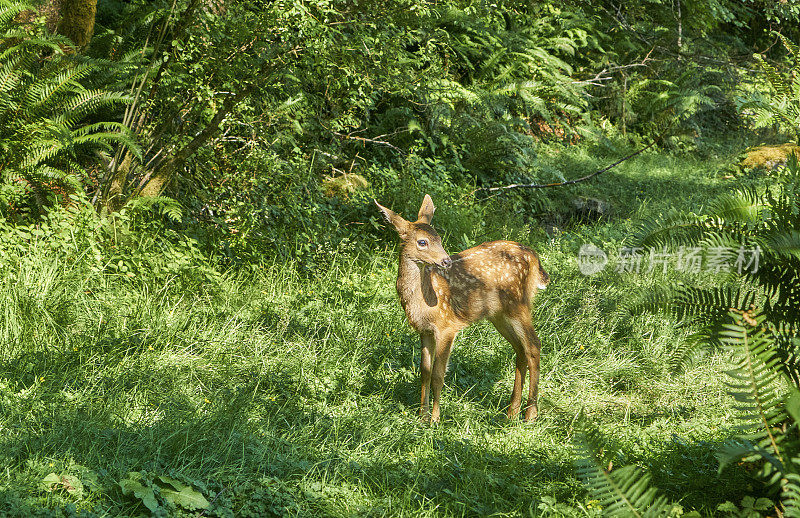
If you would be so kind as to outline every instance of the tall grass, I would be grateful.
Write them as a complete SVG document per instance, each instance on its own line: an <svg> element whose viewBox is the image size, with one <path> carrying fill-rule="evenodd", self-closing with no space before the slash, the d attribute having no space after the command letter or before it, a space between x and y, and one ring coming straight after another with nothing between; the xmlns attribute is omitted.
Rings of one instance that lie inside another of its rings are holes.
<svg viewBox="0 0 800 518"><path fill-rule="evenodd" d="M513 380L512 348L486 323L468 328L457 340L442 399L443 424L431 427L417 420L419 337L406 325L394 291L396 260L393 250L333 256L329 268L313 276L299 273L293 265L267 262L246 273L214 270L213 264L193 264L169 274L141 268L130 275L97 263L93 255L77 245L72 253L37 247L6 260L0 280L0 482L0 512L10 515L48 514L59 509L86 514L136 515L146 510L139 499L123 495L119 483L131 472L174 477L192 485L212 503L206 515L230 516L301 515L483 516L558 515L594 516L601 512L586 496L572 466L578 455L571 444L576 416L582 407L619 446L615 464L638 463L652 470L655 483L687 507L712 512L718 503L739 498L750 483L746 473L734 470L719 482L713 446L733 434L722 373L727 359L712 353L681 374L670 372L668 358L690 332L659 316L632 316L619 308L638 287L681 280L677 273L626 275L609 268L592 278L580 275L575 258L579 245L589 240L610 250L618 247L640 206L631 202L610 219L592 225L567 227L551 238L513 223L492 223L479 238L520 237L539 251L554 283L534 301L534 320L543 344L540 417L535 423L509 422L503 417ZM713 192L720 181L687 163L655 173L645 168L624 171L649 189L650 182L690 181ZM86 488L80 493L41 487L47 473L80 476ZM655 204L670 205L674 193L662 193ZM622 188L609 177L611 193ZM164 506L164 512L180 514L182 510Z"/></svg>

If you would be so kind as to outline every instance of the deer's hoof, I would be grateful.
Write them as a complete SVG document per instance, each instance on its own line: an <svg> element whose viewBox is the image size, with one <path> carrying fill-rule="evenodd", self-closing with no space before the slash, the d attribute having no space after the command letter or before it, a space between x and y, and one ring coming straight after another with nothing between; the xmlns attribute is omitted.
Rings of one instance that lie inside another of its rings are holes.
<svg viewBox="0 0 800 518"><path fill-rule="evenodd" d="M538 410L536 409L532 409L534 410L529 410L526 414L523 420L527 423L532 423L536 421L538 417Z"/></svg>

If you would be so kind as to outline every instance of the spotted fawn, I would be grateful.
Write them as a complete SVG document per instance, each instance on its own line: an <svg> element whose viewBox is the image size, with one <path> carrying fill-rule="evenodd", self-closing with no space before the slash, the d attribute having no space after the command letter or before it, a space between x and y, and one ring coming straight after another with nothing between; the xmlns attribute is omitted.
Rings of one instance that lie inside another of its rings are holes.
<svg viewBox="0 0 800 518"><path fill-rule="evenodd" d="M536 252L516 242L508 241L487 242L450 256L443 247L441 238L431 224L435 208L430 196L426 194L415 222L409 222L391 210L375 202L387 221L396 229L402 242L396 286L400 301L409 323L421 336L421 394L420 417L436 422L440 419L439 399L452 346L457 333L469 325L486 317L512 346L516 354L516 370L508 416L511 420L519 415L525 374L529 374L528 400L524 410L525 420L534 420L538 414L537 402L540 365L540 343L531 321L530 303L534 295L549 284L549 277L542 267ZM433 397L432 407L428 407L431 392Z"/></svg>

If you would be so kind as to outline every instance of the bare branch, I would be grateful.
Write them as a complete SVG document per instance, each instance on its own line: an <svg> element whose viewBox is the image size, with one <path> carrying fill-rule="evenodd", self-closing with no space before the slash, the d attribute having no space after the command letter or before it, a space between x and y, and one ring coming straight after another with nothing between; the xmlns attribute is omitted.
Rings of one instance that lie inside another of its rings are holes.
<svg viewBox="0 0 800 518"><path fill-rule="evenodd" d="M611 74L631 68L640 67L646 67L648 62L654 60L650 57L656 47L653 47L641 61L624 65L613 66L604 68L600 71L591 79L573 81L569 84L590 84L596 86L605 86L600 81L608 81L612 79Z"/></svg>
<svg viewBox="0 0 800 518"><path fill-rule="evenodd" d="M640 154L653 146L663 138L674 124L674 120L670 126L648 145L630 154L608 166L583 177L577 179L561 182L545 184L512 184L504 186L488 187L477 188L473 193L480 191L495 192L501 193L506 190L522 188L537 189L552 187L558 187L570 185L589 180L599 175Z"/></svg>
<svg viewBox="0 0 800 518"><path fill-rule="evenodd" d="M405 151L387 141L381 139L395 134L401 131L397 131L392 133L377 136L376 138L370 138L358 136L352 134L344 134L333 130L332 133L342 139L353 140L387 146L393 149L401 154L405 155Z"/></svg>

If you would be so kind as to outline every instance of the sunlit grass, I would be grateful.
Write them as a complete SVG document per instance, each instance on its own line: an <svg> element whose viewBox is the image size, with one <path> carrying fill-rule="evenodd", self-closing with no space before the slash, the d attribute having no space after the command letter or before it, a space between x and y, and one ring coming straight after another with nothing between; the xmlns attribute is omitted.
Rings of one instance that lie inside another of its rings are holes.
<svg viewBox="0 0 800 518"><path fill-rule="evenodd" d="M594 277L581 276L574 257L581 243L589 241L614 250L631 228L630 215L642 210L633 199L623 199L621 214L592 225L571 227L554 236L495 225L487 229L490 238L522 236L539 251L554 283L534 301L534 321L543 345L540 419L534 423L508 422L503 418L513 379L512 348L486 323L469 328L458 337L443 395L442 425L427 425L418 420L418 337L406 324L394 292L395 262L393 251L333 258L331 269L303 277L290 265L267 263L249 273L223 272L222 276L131 277L93 270L87 262L33 251L0 279L4 317L0 325L0 498L4 514L27 515L35 510L73 505L79 510L136 516L145 509L135 499L123 495L118 484L131 471L175 477L200 489L213 504L207 515L485 515L508 516L553 513L552 501L577 516L596 514L573 470L575 419L583 408L619 448L615 464L639 463L654 472L654 482L682 505L712 513L720 501L738 500L749 484L744 473L728 472L724 484L718 480L713 446L735 433L729 420L730 399L724 388L725 357L711 352L682 373L669 372L666 359L690 331L661 316L631 316L620 307L638 288L679 281L677 273L626 275L609 268ZM79 473L80 465L98 479L79 495L41 489L40 480L49 473ZM719 185L691 163L667 164L652 174L688 178L711 193ZM653 207L666 207L674 194L667 192ZM642 185L649 189L644 169L637 169Z"/></svg>

